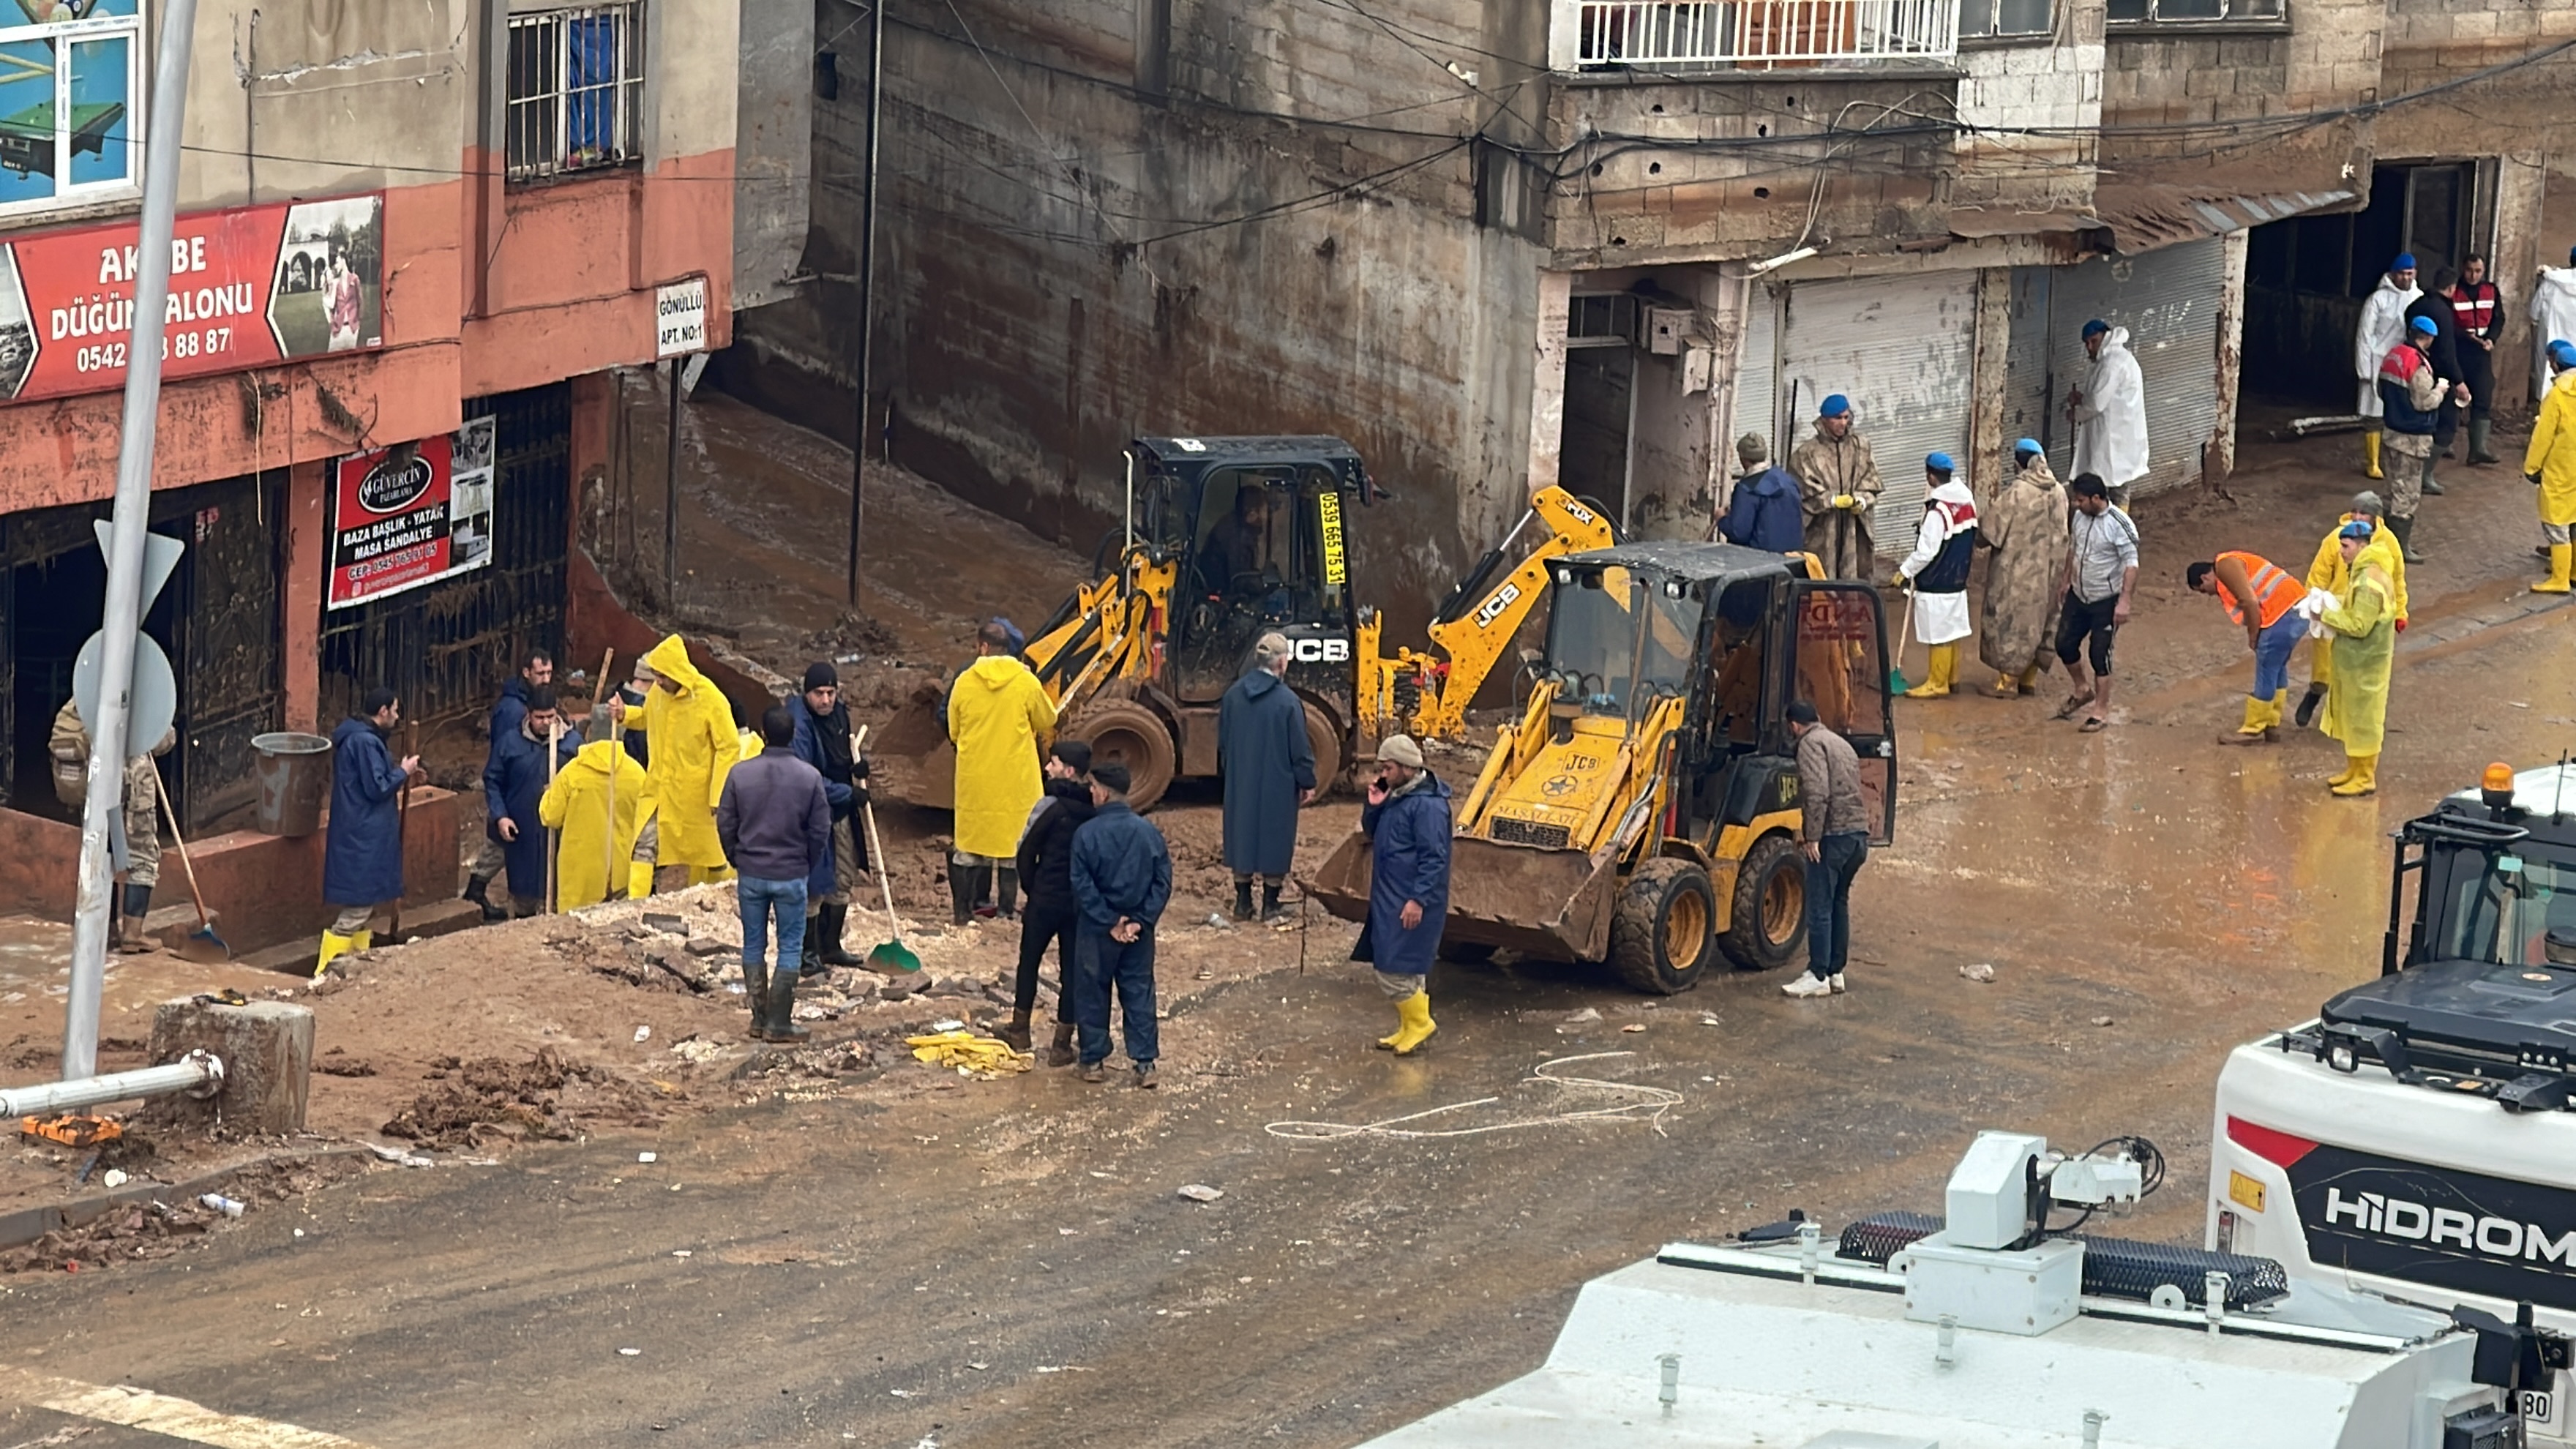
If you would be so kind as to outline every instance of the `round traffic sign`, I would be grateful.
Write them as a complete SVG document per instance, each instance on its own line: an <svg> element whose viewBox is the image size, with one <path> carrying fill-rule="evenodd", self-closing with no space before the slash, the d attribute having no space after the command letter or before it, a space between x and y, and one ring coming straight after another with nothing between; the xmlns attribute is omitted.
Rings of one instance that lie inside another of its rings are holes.
<svg viewBox="0 0 2576 1449"><path fill-rule="evenodd" d="M156 640L138 631L134 656L131 701L127 725L125 757L150 753L172 727L176 705L176 684L171 662ZM73 694L84 724L98 717L100 683L106 635L102 629L87 638L76 657L73 673Z"/></svg>

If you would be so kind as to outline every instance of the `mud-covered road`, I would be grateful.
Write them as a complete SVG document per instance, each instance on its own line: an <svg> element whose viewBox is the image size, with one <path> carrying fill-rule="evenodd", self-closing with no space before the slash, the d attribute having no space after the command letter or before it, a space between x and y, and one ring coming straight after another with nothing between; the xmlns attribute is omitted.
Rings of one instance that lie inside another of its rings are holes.
<svg viewBox="0 0 2576 1449"><path fill-rule="evenodd" d="M1432 986L1441 1032L1426 1059L1398 1061L1368 1048L1389 1013L1363 974L1337 961L1347 930L1318 925L1301 973L1293 936L1202 929L1206 886L1175 904L1162 977L1174 995L1163 1090L1084 1086L1062 1071L972 1083L906 1065L872 1081L691 1086L689 1111L423 1172L388 1169L256 1212L187 1253L98 1272L0 1278L0 1445L125 1449L189 1436L107 1424L91 1385L131 1385L233 1417L193 1442L284 1445L283 1423L374 1446L533 1445L1343 1446L1532 1368L1580 1281L1678 1238L1708 1238L1803 1207L1833 1223L1881 1207L1930 1208L1958 1149L1978 1127L2033 1128L2070 1147L2137 1132L2165 1147L2173 1176L2126 1232L2197 1240L2213 1078L2225 1051L2375 971L2386 915L2387 831L2499 757L2532 764L2576 742L2566 619L2523 593L2528 490L2500 469L2458 475L2437 560L2419 570L2377 799L2329 799L2333 746L2308 733L2263 751L2216 748L2246 674L2240 637L2172 575L2213 547L2251 546L2299 562L2351 482L2286 464L2238 485L2248 507L2145 508L2152 584L2122 648L2127 689L2113 730L2079 737L2039 700L1907 703L1900 840L1860 875L1850 996L1790 1002L1772 977L1734 976L1655 1002L1559 966L1442 967ZM528 993L514 1020L549 1022L548 985L493 936L492 979L454 990ZM1663 1089L1679 1100L1613 1120L1549 1120L1640 1099L1617 1088L1532 1081L1543 1063L1581 1055L1556 1073ZM1184 800L1157 815L1188 851L1209 848L1213 810ZM1483 1130L1442 1137L1320 1134L1463 1104L1408 1126ZM1004 942L959 944L984 972ZM1177 1195L1190 1183L1224 1190L1207 1205Z"/></svg>

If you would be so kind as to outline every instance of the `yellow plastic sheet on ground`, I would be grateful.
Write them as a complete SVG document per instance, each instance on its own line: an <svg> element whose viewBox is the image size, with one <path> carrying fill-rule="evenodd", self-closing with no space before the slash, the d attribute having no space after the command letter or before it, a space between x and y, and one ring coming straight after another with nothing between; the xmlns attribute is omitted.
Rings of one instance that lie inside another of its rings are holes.
<svg viewBox="0 0 2576 1449"><path fill-rule="evenodd" d="M906 1038L917 1060L954 1069L965 1075L989 1077L1008 1072L1026 1072L1033 1066L1033 1055L1016 1051L1006 1042L962 1029Z"/></svg>

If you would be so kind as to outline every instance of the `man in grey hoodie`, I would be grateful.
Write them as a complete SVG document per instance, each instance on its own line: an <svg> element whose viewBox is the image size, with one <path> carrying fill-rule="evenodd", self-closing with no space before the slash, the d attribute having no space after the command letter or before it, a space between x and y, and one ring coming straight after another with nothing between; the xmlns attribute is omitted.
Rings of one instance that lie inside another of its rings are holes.
<svg viewBox="0 0 2576 1449"><path fill-rule="evenodd" d="M741 965L753 1012L753 1036L763 1041L793 1041L809 1034L791 1019L805 928L809 879L830 850L831 812L820 773L793 753L797 722L786 704L773 704L761 717L764 752L731 768L720 796L716 825L725 858L738 874L737 893L743 932ZM764 961L771 916L775 915L779 950L774 973Z"/></svg>

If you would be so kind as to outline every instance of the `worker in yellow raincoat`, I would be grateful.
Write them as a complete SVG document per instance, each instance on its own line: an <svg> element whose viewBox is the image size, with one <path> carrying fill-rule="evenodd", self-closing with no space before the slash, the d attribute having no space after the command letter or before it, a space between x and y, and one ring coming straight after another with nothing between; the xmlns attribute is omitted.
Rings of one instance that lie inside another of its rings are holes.
<svg viewBox="0 0 2576 1449"><path fill-rule="evenodd" d="M653 787L656 845L654 863L636 862L632 872L648 882L654 865L687 865L690 885L732 877L715 828L715 812L732 766L741 758L740 734L727 698L689 659L684 641L676 634L665 638L644 656L644 666L655 675L638 720L629 710L628 726L646 730L650 743L648 774ZM630 894L649 894L649 884L637 891L630 881Z"/></svg>
<svg viewBox="0 0 2576 1449"><path fill-rule="evenodd" d="M611 887L611 865L630 860L639 828L652 815L652 786L647 772L613 736L611 707L603 705L593 711L590 743L581 747L547 787L538 806L543 826L559 832L556 878L558 910L571 911L605 900ZM612 768L614 822L610 819Z"/></svg>
<svg viewBox="0 0 2576 1449"><path fill-rule="evenodd" d="M2318 619L2333 635L2334 684L2326 699L2320 728L2341 743L2347 757L2346 769L2327 780L2332 794L2347 797L2375 794L2395 640L2394 583L2377 556L2368 552L2374 541L2373 524L2357 521L2341 526L2338 544L2351 572L2350 590Z"/></svg>
<svg viewBox="0 0 2576 1449"><path fill-rule="evenodd" d="M997 620L984 625L977 636L979 657L952 682L948 706L948 727L956 752L954 799L955 843L949 871L955 924L967 924L996 870L1006 873L999 900L1002 915L1014 913L1016 852L1030 813L1044 794L1040 758L1053 733L1058 713L1033 672L1014 654L1008 630Z"/></svg>
<svg viewBox="0 0 2576 1449"><path fill-rule="evenodd" d="M2571 525L2576 525L2576 344L2560 338L2547 342L2546 353L2555 374L2549 391L2538 412L2523 467L2526 478L2538 486L2537 504L2551 571L2547 580L2533 585L2533 592L2564 593L2571 592L2571 568L2576 568L2576 548L2571 548Z"/></svg>
<svg viewBox="0 0 2576 1449"><path fill-rule="evenodd" d="M2371 522L2375 531L2363 554L2377 560L2392 581L2395 632L2403 633L2410 617L2407 578L2402 548L2387 522L2383 503L2377 492L2365 490L2355 495L2348 510L2322 539L2305 577L2307 588L2333 594L2339 601L2349 592L2352 568L2341 552L2341 531L2344 524L2356 521ZM2311 721L2331 685L2332 636L2330 632L2311 641L2311 680L2297 707L2293 722L2304 729Z"/></svg>

